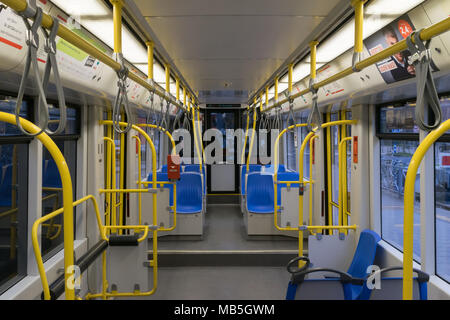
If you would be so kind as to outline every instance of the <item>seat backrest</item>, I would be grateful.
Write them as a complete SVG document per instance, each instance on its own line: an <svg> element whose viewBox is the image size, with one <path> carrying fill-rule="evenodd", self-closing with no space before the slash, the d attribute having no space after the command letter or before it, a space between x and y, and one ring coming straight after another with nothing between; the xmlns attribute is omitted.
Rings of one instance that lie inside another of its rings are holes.
<svg viewBox="0 0 450 320"><path fill-rule="evenodd" d="M200 204L200 207L203 203L202 196L202 177L199 173L191 172L185 172L180 174L180 179L177 183L177 205L196 205Z"/></svg>
<svg viewBox="0 0 450 320"><path fill-rule="evenodd" d="M275 169L274 171L275 167L271 164L270 165L266 165L264 168L264 172L273 173L274 173ZM286 172L285 166L281 164L279 166L278 164L278 169L277 174L279 173Z"/></svg>
<svg viewBox="0 0 450 320"><path fill-rule="evenodd" d="M255 172L247 174L247 206L250 212L253 212L251 208L255 206L262 207L262 206L267 208L266 212L273 212L274 201L273 176L269 174L265 174L260 172Z"/></svg>
<svg viewBox="0 0 450 320"><path fill-rule="evenodd" d="M367 273L367 268L372 265L374 261L377 248L377 245L381 238L377 233L371 230L367 229L361 232L358 244L351 264L347 272L354 277L362 278L366 277Z"/></svg>
<svg viewBox="0 0 450 320"><path fill-rule="evenodd" d="M184 169L184 172L195 172L200 173L200 169L199 165L186 165ZM206 194L206 181L205 166L202 166L203 182L203 193Z"/></svg>
<svg viewBox="0 0 450 320"><path fill-rule="evenodd" d="M244 195L245 193L246 187L246 181L247 167L246 165L242 165L241 172L241 195ZM255 164L249 164L249 173L254 172L260 172L262 168L261 165Z"/></svg>
<svg viewBox="0 0 450 320"><path fill-rule="evenodd" d="M167 169L168 171L167 166L168 165L162 165L161 170L162 173L167 173Z"/></svg>

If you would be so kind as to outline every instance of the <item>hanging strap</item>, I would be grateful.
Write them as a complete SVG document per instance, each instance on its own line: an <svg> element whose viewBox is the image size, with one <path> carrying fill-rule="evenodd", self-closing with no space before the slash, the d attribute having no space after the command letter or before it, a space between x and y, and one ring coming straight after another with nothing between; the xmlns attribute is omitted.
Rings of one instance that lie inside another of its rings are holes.
<svg viewBox="0 0 450 320"><path fill-rule="evenodd" d="M320 112L318 106L318 94L317 89L314 88L315 79L310 79L309 87L312 94L312 105L311 110L308 116L307 123L307 127L308 131L313 131L312 123L316 124L316 128L320 128L323 122L321 113Z"/></svg>
<svg viewBox="0 0 450 320"><path fill-rule="evenodd" d="M161 115L162 117L159 126L164 129L167 129L168 125L168 121L170 105L170 100L166 93L167 100L166 109L165 113L163 113L164 99L161 99Z"/></svg>
<svg viewBox="0 0 450 320"><path fill-rule="evenodd" d="M181 120L181 118L183 114L183 111L180 107L179 110L178 110L174 121L172 127L172 131L174 131L182 127Z"/></svg>
<svg viewBox="0 0 450 320"><path fill-rule="evenodd" d="M49 119L48 107L42 82L39 72L37 56L37 52L39 47L39 37L38 30L41 25L43 13L41 8L37 7L36 10L33 23L30 25L28 19L27 12L21 13L25 25L27 29L27 38L26 43L28 48L24 71L23 71L18 93L15 112L16 124L17 126L23 134L34 137L44 132L47 127ZM39 100L39 106L42 102L44 109L41 114L44 118L44 124L39 132L32 134L26 131L22 126L20 122L20 115L22 103L26 85L26 81L30 73L31 65L33 68L33 76L38 90Z"/></svg>
<svg viewBox="0 0 450 320"><path fill-rule="evenodd" d="M287 121L287 127L289 127L290 126L289 122L292 121L292 123L291 125L295 125L296 123L296 118L293 110L294 106L294 100L289 97L289 113Z"/></svg>
<svg viewBox="0 0 450 320"><path fill-rule="evenodd" d="M132 127L131 120L131 115L129 109L129 103L127 93L127 86L126 82L128 75L129 70L125 66L123 57L121 53L118 54L120 60L121 66L120 70L117 72L118 80L117 84L118 88L117 94L114 102L113 113L112 117L114 130L119 134L128 133ZM120 116L121 116L120 111L122 105L124 106L124 110L126 115L127 123L126 129L122 130L119 123L121 119Z"/></svg>
<svg viewBox="0 0 450 320"><path fill-rule="evenodd" d="M427 131L435 130L441 123L442 119L442 112L438 95L432 74L431 65L431 52L429 48L430 40L429 40L424 44L420 39L419 35L423 29L412 33L405 39L411 55L408 59L409 65L414 65L416 74L417 84L417 97L415 113L416 122L420 129ZM429 124L425 119L426 108L434 113L434 124ZM413 37L415 43L411 42Z"/></svg>
<svg viewBox="0 0 450 320"><path fill-rule="evenodd" d="M188 112L184 112L184 117L183 121L182 128L188 131L190 131L191 127L191 120L190 113Z"/></svg>
<svg viewBox="0 0 450 320"><path fill-rule="evenodd" d="M47 61L43 81L43 85L44 93L47 89L50 77L51 70L53 69L54 81L57 93L58 99L58 105L60 113L60 117L59 124L56 130L52 133L49 129L45 129L47 134L59 134L64 131L66 126L67 116L66 106L64 92L62 85L57 62L56 57L56 38L59 27L59 20L55 19L54 18L52 28L49 34L44 28L44 34L46 38L44 49L47 54ZM39 111L40 109L41 101L39 101Z"/></svg>

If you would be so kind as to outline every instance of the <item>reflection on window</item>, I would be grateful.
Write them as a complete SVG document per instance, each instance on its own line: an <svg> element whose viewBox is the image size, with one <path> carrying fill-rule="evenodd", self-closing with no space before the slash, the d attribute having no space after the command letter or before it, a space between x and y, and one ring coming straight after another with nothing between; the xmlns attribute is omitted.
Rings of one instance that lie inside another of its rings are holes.
<svg viewBox="0 0 450 320"><path fill-rule="evenodd" d="M446 142L439 142L435 144L435 215L436 237L436 274L448 282L450 282L450 143Z"/></svg>
<svg viewBox="0 0 450 320"><path fill-rule="evenodd" d="M379 133L383 134L390 133L417 133L420 131L415 123L415 106L409 105L397 107L389 106L380 108L380 122Z"/></svg>
<svg viewBox="0 0 450 320"><path fill-rule="evenodd" d="M4 122L0 122L0 136L13 136L22 135L22 133L17 126L9 123ZM15 100L8 100L0 100L0 111L8 113L15 114L16 102ZM21 108L20 117L27 119L28 117L28 106L26 101L23 101ZM0 99L5 98L0 96Z"/></svg>
<svg viewBox="0 0 450 320"><path fill-rule="evenodd" d="M27 238L28 210L27 205L28 201L28 145L29 137L25 137L19 129L14 125L0 121L0 294L6 290L26 275L27 269ZM15 100L5 97L0 96L0 111L14 114L16 104ZM30 118L28 113L27 102L23 101L21 108L20 116L26 119ZM13 145L10 136L18 136Z"/></svg>
<svg viewBox="0 0 450 320"><path fill-rule="evenodd" d="M381 156L380 168L381 178L381 204L382 238L398 249L402 251L403 247L403 228L404 206L403 200L404 194L404 187L406 175L411 158L418 146L418 141L396 140L383 140L380 141L381 148L380 152ZM419 173L416 178L415 187L414 220L414 231L413 235L414 247L413 255L415 260L420 261L420 178Z"/></svg>
<svg viewBox="0 0 450 320"><path fill-rule="evenodd" d="M28 163L28 143L19 143L17 144L0 144L0 289L16 276L26 274L26 263L27 249L26 245L27 233L27 217Z"/></svg>

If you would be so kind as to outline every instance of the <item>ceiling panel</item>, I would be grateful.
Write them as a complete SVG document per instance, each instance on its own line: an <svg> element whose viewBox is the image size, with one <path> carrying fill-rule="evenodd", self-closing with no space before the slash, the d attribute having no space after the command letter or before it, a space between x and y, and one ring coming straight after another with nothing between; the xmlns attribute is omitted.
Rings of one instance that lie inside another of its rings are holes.
<svg viewBox="0 0 450 320"><path fill-rule="evenodd" d="M309 35L341 0L230 0L194 0L186 1L164 0L134 0L137 6L178 69L194 90L223 90L226 82L232 90L254 91L259 88Z"/></svg>

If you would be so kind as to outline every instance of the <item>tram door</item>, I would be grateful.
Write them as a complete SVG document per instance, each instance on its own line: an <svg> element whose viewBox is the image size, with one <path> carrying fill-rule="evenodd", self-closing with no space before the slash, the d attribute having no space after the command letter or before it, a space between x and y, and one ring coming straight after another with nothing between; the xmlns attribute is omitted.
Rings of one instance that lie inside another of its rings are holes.
<svg viewBox="0 0 450 320"><path fill-rule="evenodd" d="M209 129L204 137L205 149L205 154L207 161L208 179L207 184L208 190L208 194L217 194L238 193L239 180L238 171L236 149L236 140L234 136L234 130L239 128L239 115L238 110L211 107L207 107L206 112L206 129Z"/></svg>

